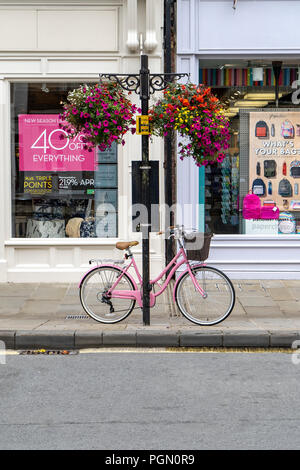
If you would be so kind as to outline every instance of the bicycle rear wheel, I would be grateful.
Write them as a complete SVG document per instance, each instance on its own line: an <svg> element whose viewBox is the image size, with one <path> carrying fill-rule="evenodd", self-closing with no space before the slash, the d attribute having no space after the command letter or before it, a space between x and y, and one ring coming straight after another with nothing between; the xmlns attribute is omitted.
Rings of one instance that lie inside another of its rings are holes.
<svg viewBox="0 0 300 470"><path fill-rule="evenodd" d="M235 293L233 285L227 276L223 273L215 268L198 266L191 269L194 274L197 282L206 294L206 298L202 296L195 286L189 273L184 274L176 286L175 297L177 305L182 314L189 320L199 325L209 326L219 323L229 316L235 304Z"/></svg>
<svg viewBox="0 0 300 470"><path fill-rule="evenodd" d="M134 285L128 276L122 273L122 270L116 267L106 266L100 266L86 274L80 286L80 301L85 312L95 320L99 322L112 324L124 320L131 312L137 302L133 299L112 298L106 295L107 292L122 274L122 277L116 286L116 290L120 291L125 290L134 290Z"/></svg>

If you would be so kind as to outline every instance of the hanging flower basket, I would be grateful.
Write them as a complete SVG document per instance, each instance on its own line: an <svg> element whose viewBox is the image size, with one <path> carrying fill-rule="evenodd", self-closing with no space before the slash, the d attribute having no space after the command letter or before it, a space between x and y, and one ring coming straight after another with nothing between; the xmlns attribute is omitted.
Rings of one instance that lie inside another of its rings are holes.
<svg viewBox="0 0 300 470"><path fill-rule="evenodd" d="M182 142L179 142L179 149L180 158L191 157L195 160L196 165L200 166L223 161L225 156L223 151L229 148L230 133L228 119L224 116L221 102L211 93L211 89L202 85L189 84L185 85L171 83L164 91L164 96L149 111L152 130L152 134L159 136L167 136L174 130L178 131L180 136L184 138Z"/></svg>
<svg viewBox="0 0 300 470"><path fill-rule="evenodd" d="M67 134L67 138L73 138L79 134L84 134L83 140L85 149L91 150L97 145L102 152L110 147L114 142L125 145L124 136L129 130L133 133L135 132L135 122L134 115L137 110L136 106L130 102L119 85L115 82L105 82L92 86L84 85L68 93L67 102L63 103L63 113L59 116L63 122L59 125Z"/></svg>

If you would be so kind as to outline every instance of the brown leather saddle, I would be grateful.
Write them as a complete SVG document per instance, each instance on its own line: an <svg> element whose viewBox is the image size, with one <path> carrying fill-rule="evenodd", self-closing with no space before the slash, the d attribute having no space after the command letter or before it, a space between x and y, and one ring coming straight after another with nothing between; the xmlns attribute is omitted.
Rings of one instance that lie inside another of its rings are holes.
<svg viewBox="0 0 300 470"><path fill-rule="evenodd" d="M116 248L120 250L124 250L130 248L130 247L138 245L140 243L137 241L131 241L129 242L117 242L116 244Z"/></svg>

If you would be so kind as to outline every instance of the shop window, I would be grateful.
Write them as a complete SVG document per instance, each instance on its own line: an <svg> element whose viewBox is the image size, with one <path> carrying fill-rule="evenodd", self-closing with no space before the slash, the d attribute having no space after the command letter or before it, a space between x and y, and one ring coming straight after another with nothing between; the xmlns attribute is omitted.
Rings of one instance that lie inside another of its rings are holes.
<svg viewBox="0 0 300 470"><path fill-rule="evenodd" d="M199 82L211 87L213 92L222 102L232 130L231 143L223 162L205 167L205 183L202 190L206 193L199 198L205 201L205 228L217 234L242 234L273 235L300 232L300 117L298 83L299 69L297 64L283 64L279 77L278 108L275 99L275 78L271 63L264 61L253 65L248 61L238 63L213 60L200 60ZM258 195L263 214L260 219L243 219L243 200L250 190Z"/></svg>
<svg viewBox="0 0 300 470"><path fill-rule="evenodd" d="M77 87L80 83L12 83L11 88L11 121L12 171L12 236L19 238L58 238L117 237L118 180L117 176L118 170L117 145L104 152L97 150L90 152L86 151L80 135L72 141L62 138L63 134L59 126L59 115L62 110L61 102L66 99L67 93Z"/></svg>

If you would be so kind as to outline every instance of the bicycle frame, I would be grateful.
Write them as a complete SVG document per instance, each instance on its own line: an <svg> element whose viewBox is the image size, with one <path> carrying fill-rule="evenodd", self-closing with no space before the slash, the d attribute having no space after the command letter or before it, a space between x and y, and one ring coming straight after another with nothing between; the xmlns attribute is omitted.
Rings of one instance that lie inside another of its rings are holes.
<svg viewBox="0 0 300 470"><path fill-rule="evenodd" d="M132 254L131 256L131 261L122 271L119 277L107 292L106 295L108 295L112 298L119 298L136 300L139 306L143 307L142 290L142 279L137 265ZM173 293L173 297L175 301L175 294L176 286L181 277L188 271L195 287L204 298L206 297L206 293L198 284L186 255L184 248L181 246L178 252L160 274L158 277L150 281L150 285L153 286L156 284L160 287L157 292L150 292L150 307L155 306L156 298L164 292L177 269L184 264L186 264L187 268L181 275L175 284ZM128 276L134 285L134 290L117 290L115 289L125 273ZM132 265L134 269L141 287L139 288L133 278L128 272L128 270ZM163 284L161 285L158 283L170 268L174 265ZM178 261L181 256L184 257L179 261Z"/></svg>

